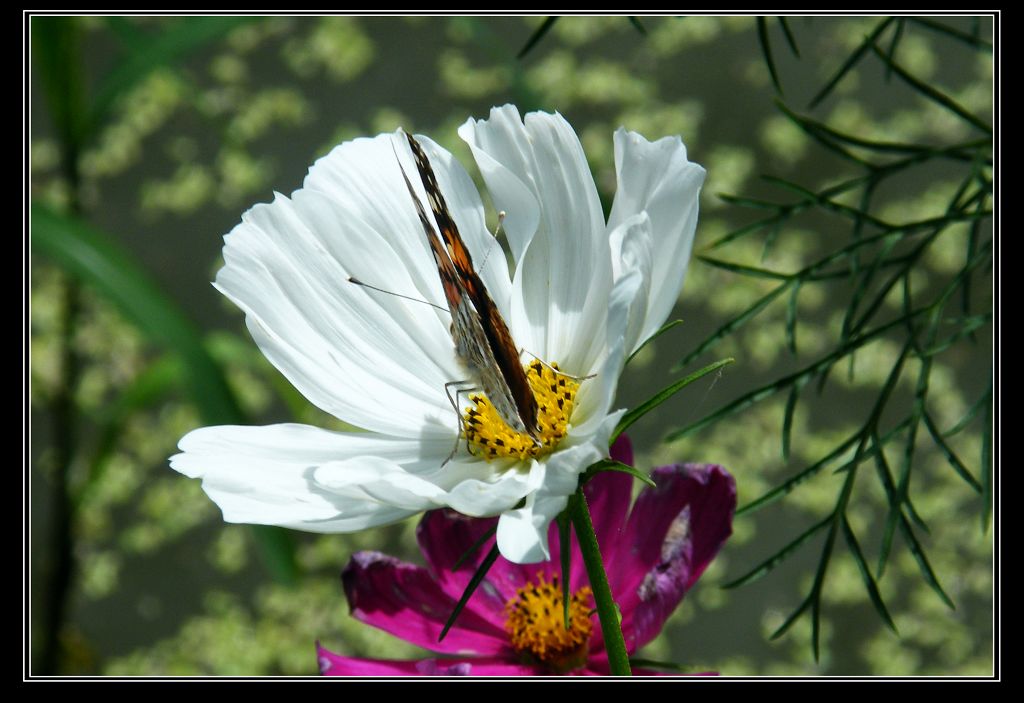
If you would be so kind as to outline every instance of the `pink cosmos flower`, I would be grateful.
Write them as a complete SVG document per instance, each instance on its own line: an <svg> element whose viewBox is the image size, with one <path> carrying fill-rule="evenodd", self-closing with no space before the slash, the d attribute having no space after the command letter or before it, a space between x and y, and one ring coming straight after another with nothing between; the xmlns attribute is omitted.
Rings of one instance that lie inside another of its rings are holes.
<svg viewBox="0 0 1024 703"><path fill-rule="evenodd" d="M447 509L427 512L417 529L418 542L427 564L426 569L377 552L356 553L342 575L342 583L354 617L442 656L416 661L378 660L340 656L317 645L320 671L327 676L525 676L559 674L608 675L607 656L575 534L570 575L570 630L564 629L559 544L555 523L550 528L551 561L533 564L515 564L499 556L443 641L437 638L475 571L493 545L493 536L455 571L455 563L496 524L496 519L469 518ZM584 487L612 591L621 611L623 635L630 655L656 636L667 619L728 538L736 502L735 482L720 465L678 464L655 469L652 476L658 488L645 487L630 511L631 476L617 472L602 472ZM633 451L624 435L612 446L611 457L631 465ZM656 672L634 670L635 675Z"/></svg>

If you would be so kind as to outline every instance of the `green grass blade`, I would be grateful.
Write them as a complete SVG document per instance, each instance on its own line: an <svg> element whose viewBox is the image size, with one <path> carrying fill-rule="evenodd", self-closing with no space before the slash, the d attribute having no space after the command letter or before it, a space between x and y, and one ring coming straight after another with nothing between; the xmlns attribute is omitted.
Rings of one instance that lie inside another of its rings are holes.
<svg viewBox="0 0 1024 703"><path fill-rule="evenodd" d="M153 282L151 278L109 236L81 220L59 214L41 205L33 204L31 211L31 232L33 249L61 265L64 269L96 290L111 302L151 340L160 346L178 353L186 364L193 397L205 421L211 424L240 423L243 415L222 371L205 349L199 331L185 315Z"/></svg>
<svg viewBox="0 0 1024 703"><path fill-rule="evenodd" d="M726 358L715 362L673 383L659 391L635 408L626 413L620 421L612 436L612 442L625 430L645 415L669 399L678 392L695 381L710 373L714 372L735 361L733 358Z"/></svg>
<svg viewBox="0 0 1024 703"><path fill-rule="evenodd" d="M495 544L477 569L449 617L438 638L439 642L443 641L449 631L454 624L478 586L483 580L491 567L497 559L499 555L499 549Z"/></svg>
<svg viewBox="0 0 1024 703"><path fill-rule="evenodd" d="M59 214L44 206L33 203L31 209L31 239L33 251L49 258L70 274L87 284L108 300L149 339L160 347L176 353L185 365L188 388L205 424L242 424L245 419L220 367L207 351L198 330L187 316L160 290L142 268L105 233L79 219ZM281 528L252 526L265 562L276 578L285 583L296 582L298 571L290 536Z"/></svg>

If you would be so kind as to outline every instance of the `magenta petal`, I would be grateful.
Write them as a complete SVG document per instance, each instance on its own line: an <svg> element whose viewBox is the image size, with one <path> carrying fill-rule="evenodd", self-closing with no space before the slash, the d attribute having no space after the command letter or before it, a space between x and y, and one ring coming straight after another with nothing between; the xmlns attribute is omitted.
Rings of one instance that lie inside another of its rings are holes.
<svg viewBox="0 0 1024 703"><path fill-rule="evenodd" d="M615 593L624 614L623 630L630 652L634 651L653 638L688 590L703 572L732 531L731 525L736 503L735 481L721 466L686 464L658 468L651 474L657 485L655 489L645 488L635 504L626 529L626 538L632 550L613 567L624 576L621 589Z"/></svg>
<svg viewBox="0 0 1024 703"><path fill-rule="evenodd" d="M427 512L417 527L417 539L431 575L435 577L441 589L456 601L460 599L479 565L494 545L493 535L479 546L454 570L455 566L469 551L497 522L496 518L485 519L471 518L450 510L445 509ZM505 620L504 606L521 584L521 577L516 568L499 557L473 595L467 606L502 630Z"/></svg>
<svg viewBox="0 0 1024 703"><path fill-rule="evenodd" d="M437 639L458 600L445 593L427 570L376 552L358 552L342 573L343 586L353 615L360 620L409 642L433 651L458 654L496 654L507 650L507 636L503 629L468 607L461 613L456 624L441 643Z"/></svg>
<svg viewBox="0 0 1024 703"><path fill-rule="evenodd" d="M422 660L379 660L341 656L322 647L317 643L318 662L322 676L362 676L377 677L400 676L410 677L423 676L530 676L537 675L537 670L499 657L456 659L431 658Z"/></svg>
<svg viewBox="0 0 1024 703"><path fill-rule="evenodd" d="M476 570L495 544L495 539L492 535L468 557L456 571L452 570L456 562L497 522L496 518L484 519L468 517L446 509L427 512L417 529L417 538L432 575L436 577L442 589L456 600L460 598ZM539 570L550 570L551 562L522 565L513 563L499 555L468 604L481 615L503 629L506 618L504 608L506 603L516 595L517 590L533 578ZM550 543L557 547L557 534Z"/></svg>
<svg viewBox="0 0 1024 703"><path fill-rule="evenodd" d="M604 563L610 565L615 563L615 555L620 546L624 544L623 535L632 495L632 486L634 479L628 474L617 471L606 471L599 474L586 484L584 490ZM632 466L633 454L630 440L624 435L620 435L611 447L611 458ZM609 571L610 584L615 588L614 574ZM577 550L573 556L576 561L582 561Z"/></svg>

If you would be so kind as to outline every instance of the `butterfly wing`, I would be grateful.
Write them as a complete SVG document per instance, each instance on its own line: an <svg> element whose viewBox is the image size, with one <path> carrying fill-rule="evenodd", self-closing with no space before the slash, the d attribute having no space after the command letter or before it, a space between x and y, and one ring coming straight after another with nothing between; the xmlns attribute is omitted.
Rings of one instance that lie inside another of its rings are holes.
<svg viewBox="0 0 1024 703"><path fill-rule="evenodd" d="M415 203L420 220L425 230L440 273L453 317L453 333L460 356L472 361L474 356L480 356L478 370L484 390L507 425L535 437L536 432L537 404L528 380L520 362L520 355L506 324L474 268L471 256L449 211L428 158L420 145L412 135L406 134L428 201L444 242L445 251L440 251L441 244L403 170L403 176ZM464 293L472 305L472 310L466 309L465 302L460 300L454 305L449 290L451 286L456 298ZM481 334L479 342L474 339Z"/></svg>

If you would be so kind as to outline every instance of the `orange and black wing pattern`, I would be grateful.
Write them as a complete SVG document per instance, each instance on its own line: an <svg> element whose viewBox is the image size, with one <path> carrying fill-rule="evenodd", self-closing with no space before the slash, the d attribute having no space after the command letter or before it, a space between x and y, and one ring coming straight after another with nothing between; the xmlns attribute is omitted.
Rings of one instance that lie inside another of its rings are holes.
<svg viewBox="0 0 1024 703"><path fill-rule="evenodd" d="M537 414L536 400L520 361L520 354L504 320L475 270L471 256L450 213L429 161L421 146L412 135L406 134L429 204L447 250L447 256L442 256L438 249L439 243L417 198L413 195L421 222L431 233L431 247L438 264L447 297L449 285L445 278L452 275L449 269L453 268L458 281L457 286L468 295L476 311L488 345L521 419L532 434ZM406 176L406 182L412 194L412 189ZM453 300L449 297L450 307Z"/></svg>

